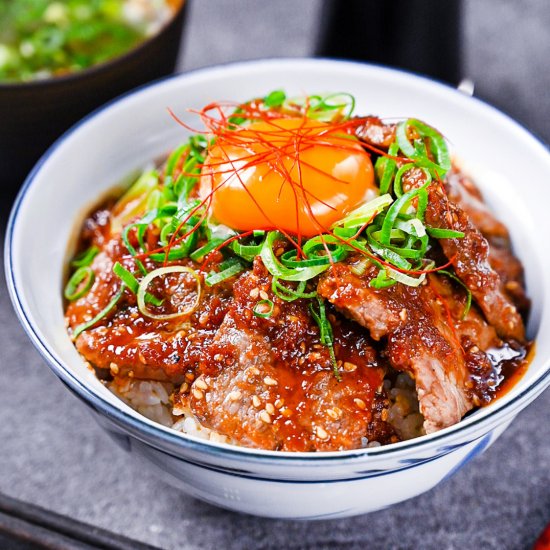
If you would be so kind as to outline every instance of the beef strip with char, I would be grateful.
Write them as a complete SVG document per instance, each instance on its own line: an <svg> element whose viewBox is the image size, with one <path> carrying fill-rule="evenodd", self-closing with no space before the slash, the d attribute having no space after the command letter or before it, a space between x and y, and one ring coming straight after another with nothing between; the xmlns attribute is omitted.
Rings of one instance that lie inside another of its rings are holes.
<svg viewBox="0 0 550 550"><path fill-rule="evenodd" d="M498 274L500 278L502 291L511 299L524 318L531 305L525 291L523 267L521 263L514 255L509 233L505 225L497 219L487 206L480 191L470 178L464 174L454 165L445 180L445 188L449 200L459 206L469 217L473 224L489 242L489 261L491 266Z"/></svg>
<svg viewBox="0 0 550 550"><path fill-rule="evenodd" d="M500 277L490 264L489 257L489 243L477 228L473 225L468 216L461 208L449 200L440 185L430 185L429 190L429 199L426 211L426 221L430 226L442 229L450 229L463 232L464 238L444 239L439 240L443 251L453 266L457 275L468 288L490 324L494 326L501 338L513 339L522 343L525 339L525 331L523 321L517 309L503 290Z"/></svg>
<svg viewBox="0 0 550 550"><path fill-rule="evenodd" d="M460 321L465 303L465 293L440 276L428 276L427 283L415 288L400 284L381 289L372 288L368 283L378 274L378 268L371 265L363 276L356 276L351 269L354 259L347 264L335 264L320 280L317 291L349 317L368 329L374 339L383 341L387 358L395 369L408 372L415 378L421 411L425 419L425 431L430 433L454 424L469 410L490 398L495 384L494 370L484 350L501 344L500 339L474 308L464 321Z"/></svg>
<svg viewBox="0 0 550 550"><path fill-rule="evenodd" d="M177 397L183 407L186 403L203 424L229 436L243 445L260 448L293 451L359 449L367 440L385 443L397 439L392 428L385 421L388 403L383 393L384 365L361 328L338 316L332 318L335 340L335 353L340 365L340 381L336 378L328 349L320 344L318 329L311 317L306 301L284 302L271 293L271 279L258 258L252 271L241 276L234 286L234 302L216 334L215 342L223 351L218 358L217 369L206 374ZM266 296L275 303L272 314L266 318L254 316L253 312L258 302Z"/></svg>
<svg viewBox="0 0 550 550"><path fill-rule="evenodd" d="M382 418L389 404L381 387L386 370L384 361L379 358L364 331L339 316L333 318L336 357L340 361L342 381L336 380L328 348L320 344L319 331L304 300L288 304L271 293L271 278L258 258L252 271L211 287L204 285L199 307L190 317L173 320L155 320L143 315L138 309L135 297L128 289L114 311L76 339L77 349L93 366L119 379L125 378L166 381L177 384L194 379L206 381L208 390L201 389L202 382L183 385L179 401L187 403L205 426L212 428L242 444L259 448L293 450L335 450L361 447L366 440L386 443L397 439L393 430ZM91 265L97 279L87 295L68 305L66 319L72 329L93 317L106 306L120 287L120 281L112 272L113 263L118 260L130 270L134 267L119 236L106 241ZM256 317L253 311L266 294L275 304L270 318ZM174 281L175 292L168 291L169 300L174 300L182 287Z"/></svg>

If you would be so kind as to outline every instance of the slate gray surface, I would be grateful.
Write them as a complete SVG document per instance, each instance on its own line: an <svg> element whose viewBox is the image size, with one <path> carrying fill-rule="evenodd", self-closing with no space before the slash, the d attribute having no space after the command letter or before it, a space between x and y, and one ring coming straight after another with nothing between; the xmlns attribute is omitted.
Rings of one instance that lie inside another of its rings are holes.
<svg viewBox="0 0 550 550"><path fill-rule="evenodd" d="M194 500L162 483L149 471L136 464L99 429L83 406L57 381L30 344L16 320L3 282L0 287L0 491L68 515L167 549L330 548L445 548L528 549L550 518L550 391L522 413L495 445L452 478L429 493L384 511L351 519L310 523L273 521L234 514ZM550 50L550 6L547 0L468 0L465 15L465 74L475 79L477 94L490 99L550 141L550 74L547 70L547 57ZM192 3L181 66L186 69L244 58L309 55L312 51L319 8L318 0L264 2L260 0L200 0ZM5 198L0 208L3 227L7 210Z"/></svg>

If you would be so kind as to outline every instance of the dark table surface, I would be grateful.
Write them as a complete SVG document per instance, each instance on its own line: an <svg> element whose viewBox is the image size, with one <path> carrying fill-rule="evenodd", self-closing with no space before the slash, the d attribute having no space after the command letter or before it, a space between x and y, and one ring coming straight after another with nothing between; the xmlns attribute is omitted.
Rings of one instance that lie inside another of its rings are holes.
<svg viewBox="0 0 550 550"><path fill-rule="evenodd" d="M207 549L214 548L479 548L512 549L529 548L550 517L550 391L523 412L494 446L445 483L425 495L383 511L351 519L310 523L266 520L223 511L189 497L158 480L152 471L134 462L106 436L80 404L61 386L29 343L12 310L4 284L0 287L0 491L69 516L163 548ZM550 142L550 73L547 69L547 56L550 49L550 6L546 0L470 0L464 3L464 74L476 82L476 94L502 108ZM321 2L317 0L267 2L248 0L237 3L230 0L211 0L192 3L181 63L182 70L240 59L279 56L305 56L313 53ZM9 193L4 193L0 207L3 227L9 207Z"/></svg>

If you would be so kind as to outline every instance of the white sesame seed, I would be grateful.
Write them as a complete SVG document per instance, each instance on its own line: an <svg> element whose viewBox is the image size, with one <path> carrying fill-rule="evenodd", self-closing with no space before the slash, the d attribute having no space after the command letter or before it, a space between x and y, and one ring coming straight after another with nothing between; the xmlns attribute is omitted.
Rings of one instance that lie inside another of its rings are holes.
<svg viewBox="0 0 550 550"><path fill-rule="evenodd" d="M343 412L341 408L337 407L333 407L333 409L332 409L336 414L339 419L342 416Z"/></svg>
<svg viewBox="0 0 550 550"><path fill-rule="evenodd" d="M269 298L269 296L265 290L261 290L259 293L260 297L264 300L268 300Z"/></svg>
<svg viewBox="0 0 550 550"><path fill-rule="evenodd" d="M231 391L228 395L228 399L231 401L237 401L242 398L242 393L238 390L234 391Z"/></svg>
<svg viewBox="0 0 550 550"><path fill-rule="evenodd" d="M185 383L182 384L180 388L180 392L185 393L189 390L189 384L185 382Z"/></svg>
<svg viewBox="0 0 550 550"><path fill-rule="evenodd" d="M282 399L277 399L274 404L277 409L280 409L284 404L284 400Z"/></svg>
<svg viewBox="0 0 550 550"><path fill-rule="evenodd" d="M329 417L335 420L339 419L338 418L338 414L332 409L327 409L326 412Z"/></svg>
<svg viewBox="0 0 550 550"><path fill-rule="evenodd" d="M265 384L269 386L274 386L278 385L278 382L273 378L269 376L266 376L263 381L264 381Z"/></svg>
<svg viewBox="0 0 550 550"><path fill-rule="evenodd" d="M275 413L275 408L273 404L271 403L267 403L265 407L265 409L270 415L274 415Z"/></svg>
<svg viewBox="0 0 550 550"><path fill-rule="evenodd" d="M117 364L113 362L111 362L110 365L110 371L114 374L118 374L119 372L119 368Z"/></svg>
<svg viewBox="0 0 550 550"><path fill-rule="evenodd" d="M253 402L254 407L258 408L261 404L261 402L257 395L253 395L252 400L252 404Z"/></svg>
<svg viewBox="0 0 550 550"><path fill-rule="evenodd" d="M404 307L400 312L399 315L400 319L404 322L406 321L408 316L407 311Z"/></svg>
<svg viewBox="0 0 550 550"><path fill-rule="evenodd" d="M260 419L265 423L270 424L271 422L271 417L267 411L266 410L262 410L259 415Z"/></svg>
<svg viewBox="0 0 550 550"><path fill-rule="evenodd" d="M346 372L352 372L356 370L358 366L353 363L349 362L344 362L343 367Z"/></svg>
<svg viewBox="0 0 550 550"><path fill-rule="evenodd" d="M315 433L318 438L322 440L325 440L329 438L329 434L321 427L316 427L315 429Z"/></svg>
<svg viewBox="0 0 550 550"><path fill-rule="evenodd" d="M255 367L252 367L249 369L251 373L255 375L259 375L260 373L259 369Z"/></svg>
<svg viewBox="0 0 550 550"><path fill-rule="evenodd" d="M366 405L365 401L359 398L355 398L354 401L358 408L363 409L363 410L366 409Z"/></svg>
<svg viewBox="0 0 550 550"><path fill-rule="evenodd" d="M194 388L193 387L192 392L193 396L198 400L202 399L204 396L203 392L200 389Z"/></svg>
<svg viewBox="0 0 550 550"><path fill-rule="evenodd" d="M205 312L201 314L199 318L199 324L204 325L206 325L208 322L209 318L209 314Z"/></svg>
<svg viewBox="0 0 550 550"><path fill-rule="evenodd" d="M194 386L202 390L206 390L208 389L208 385L204 379L202 378L200 378L196 380Z"/></svg>
<svg viewBox="0 0 550 550"><path fill-rule="evenodd" d="M249 296L254 299L255 299L258 297L259 293L260 292L258 287L255 287L250 291Z"/></svg>

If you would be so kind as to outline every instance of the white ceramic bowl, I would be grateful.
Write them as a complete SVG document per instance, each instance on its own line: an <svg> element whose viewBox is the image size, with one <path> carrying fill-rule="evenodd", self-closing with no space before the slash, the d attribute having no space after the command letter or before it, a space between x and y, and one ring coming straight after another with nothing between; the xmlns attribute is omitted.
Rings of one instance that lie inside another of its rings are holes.
<svg viewBox="0 0 550 550"><path fill-rule="evenodd" d="M435 486L490 445L503 431L518 413L550 384L550 340L542 335L550 333L550 262L548 253L550 154L544 146L519 125L495 109L439 83L408 74L375 66L322 60L273 60L237 64L197 71L142 88L97 111L62 137L46 154L28 178L13 208L6 237L6 267L8 284L14 306L29 337L64 384L90 406L100 424L133 453L149 460L157 469L169 475L171 483L204 500L223 507L263 516L310 519L348 516L379 509L414 496ZM84 211L106 191L130 173L168 151L185 137L185 131L171 120L165 108L172 107L184 120L196 122L184 109L201 107L211 100L245 100L279 88L293 94L347 90L357 98L357 113L396 117L414 116L428 121L445 133L462 160L470 167L492 206L512 230L516 250L526 267L528 290L534 302L528 333L537 340L537 353L523 379L505 396L452 427L429 436L384 447L342 452L308 454L259 451L208 442L177 433L146 419L112 395L85 366L64 330L62 299L63 268L70 251L68 246Z"/></svg>

